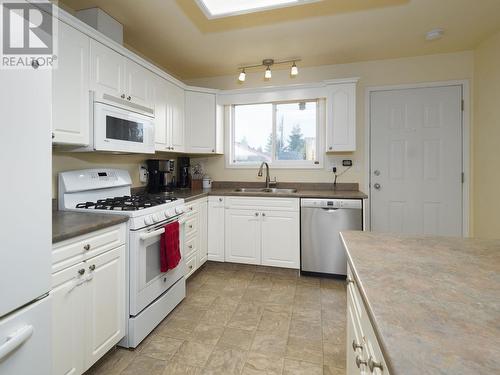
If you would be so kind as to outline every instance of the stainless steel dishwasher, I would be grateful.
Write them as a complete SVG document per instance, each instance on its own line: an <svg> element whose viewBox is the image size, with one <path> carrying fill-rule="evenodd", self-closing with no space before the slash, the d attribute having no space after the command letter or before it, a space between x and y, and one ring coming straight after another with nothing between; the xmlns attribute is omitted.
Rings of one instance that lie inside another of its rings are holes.
<svg viewBox="0 0 500 375"><path fill-rule="evenodd" d="M347 272L347 261L346 254L340 239L339 232L347 230L363 230L362 200L358 199L301 199L301 274L326 274L334 276L345 276Z"/></svg>

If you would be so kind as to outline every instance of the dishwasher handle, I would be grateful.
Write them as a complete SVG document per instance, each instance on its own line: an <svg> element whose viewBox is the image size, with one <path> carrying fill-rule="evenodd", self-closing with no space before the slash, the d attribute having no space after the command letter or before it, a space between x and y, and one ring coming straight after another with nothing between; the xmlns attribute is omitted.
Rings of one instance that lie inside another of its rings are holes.
<svg viewBox="0 0 500 375"><path fill-rule="evenodd" d="M302 208L320 208L325 210L348 209L362 209L362 199L326 199L302 198L300 204Z"/></svg>

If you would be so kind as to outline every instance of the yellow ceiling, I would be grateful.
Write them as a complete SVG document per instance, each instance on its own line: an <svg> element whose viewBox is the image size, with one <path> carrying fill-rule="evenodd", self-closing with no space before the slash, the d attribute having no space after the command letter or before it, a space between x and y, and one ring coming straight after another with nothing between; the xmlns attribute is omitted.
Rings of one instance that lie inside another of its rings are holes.
<svg viewBox="0 0 500 375"><path fill-rule="evenodd" d="M60 0L63 6L76 10L97 6L107 12L124 25L124 43L180 78L188 79L237 73L237 66L259 63L263 58L285 59L301 57L300 67L422 55L472 49L480 42L500 28L500 0L325 0L304 5L218 19L208 20L193 0ZM425 33L435 27L445 28L445 35L442 39L430 42L425 40Z"/></svg>

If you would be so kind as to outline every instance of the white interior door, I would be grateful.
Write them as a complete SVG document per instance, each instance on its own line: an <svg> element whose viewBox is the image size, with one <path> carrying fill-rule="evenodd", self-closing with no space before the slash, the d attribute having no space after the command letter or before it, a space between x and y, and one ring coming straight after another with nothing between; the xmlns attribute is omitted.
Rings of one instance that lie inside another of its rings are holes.
<svg viewBox="0 0 500 375"><path fill-rule="evenodd" d="M463 211L462 192L462 85L452 86L377 91L370 93L370 170L371 230L412 234L462 236Z"/></svg>

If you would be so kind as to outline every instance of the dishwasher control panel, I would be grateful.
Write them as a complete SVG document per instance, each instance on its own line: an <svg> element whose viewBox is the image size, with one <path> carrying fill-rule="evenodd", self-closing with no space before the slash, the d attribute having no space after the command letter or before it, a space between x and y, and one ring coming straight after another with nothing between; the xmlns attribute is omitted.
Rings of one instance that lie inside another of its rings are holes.
<svg viewBox="0 0 500 375"><path fill-rule="evenodd" d="M317 208L334 209L362 209L362 201L359 199L315 199L305 198L301 200L301 207Z"/></svg>

